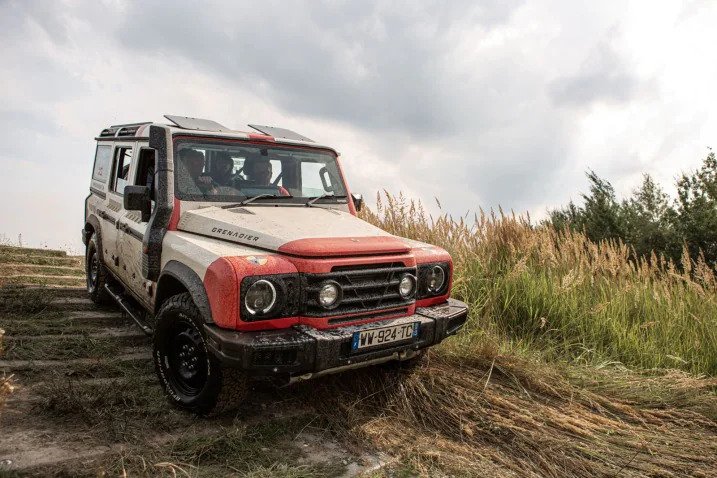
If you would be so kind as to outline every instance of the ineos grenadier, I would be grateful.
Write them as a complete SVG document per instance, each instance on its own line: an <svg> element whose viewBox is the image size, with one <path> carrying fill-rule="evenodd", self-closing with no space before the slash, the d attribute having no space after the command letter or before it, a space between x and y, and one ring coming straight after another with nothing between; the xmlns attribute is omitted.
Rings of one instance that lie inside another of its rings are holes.
<svg viewBox="0 0 717 478"><path fill-rule="evenodd" d="M250 125L255 133L234 131L210 120L167 115L168 125L151 122L117 125L102 130L98 137L82 236L86 249L87 290L96 303L116 302L153 340L153 363L171 403L198 413L208 413L238 402L246 394L248 379L267 379L284 385L328 373L387 362L414 363L427 348L458 332L467 318L467 305L449 297L454 269L450 255L442 248L392 235L356 217L363 198L349 191L336 151L287 129Z"/></svg>

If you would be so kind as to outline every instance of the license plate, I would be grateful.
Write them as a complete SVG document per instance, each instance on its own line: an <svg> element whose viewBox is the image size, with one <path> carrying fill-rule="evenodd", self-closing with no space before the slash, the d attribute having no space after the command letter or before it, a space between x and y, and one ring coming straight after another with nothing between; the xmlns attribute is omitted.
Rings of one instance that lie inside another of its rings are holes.
<svg viewBox="0 0 717 478"><path fill-rule="evenodd" d="M411 340L419 336L420 322L414 322L412 323L389 327L364 330L353 333L352 350L355 351L387 344L392 343Z"/></svg>

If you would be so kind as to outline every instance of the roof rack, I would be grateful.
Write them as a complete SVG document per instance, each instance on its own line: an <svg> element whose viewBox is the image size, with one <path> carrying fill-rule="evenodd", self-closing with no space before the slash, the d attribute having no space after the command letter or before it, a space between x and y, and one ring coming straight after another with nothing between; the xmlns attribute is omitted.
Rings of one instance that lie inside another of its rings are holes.
<svg viewBox="0 0 717 478"><path fill-rule="evenodd" d="M220 124L212 120L182 116L168 115L163 116L172 123L172 126L183 129L205 131L234 133L235 131ZM283 128L252 124L247 125L265 136L280 140L307 142L314 142L312 139L290 130ZM102 130L98 138L116 138L135 137L138 131L143 127L153 123L152 121L113 125Z"/></svg>
<svg viewBox="0 0 717 478"><path fill-rule="evenodd" d="M132 123L129 124L113 125L101 131L99 137L119 137L134 136L139 128L144 125L150 124L153 122L149 121L148 122Z"/></svg>

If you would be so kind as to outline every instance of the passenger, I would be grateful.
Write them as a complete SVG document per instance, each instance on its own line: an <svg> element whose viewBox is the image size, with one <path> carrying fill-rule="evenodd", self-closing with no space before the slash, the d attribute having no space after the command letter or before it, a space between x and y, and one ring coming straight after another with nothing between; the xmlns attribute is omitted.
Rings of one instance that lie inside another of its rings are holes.
<svg viewBox="0 0 717 478"><path fill-rule="evenodd" d="M193 193L191 190L193 186L199 189L198 194L217 194L217 188L212 177L203 173L205 161L203 152L192 149L181 149L178 155L180 161L186 170L193 183L192 185L185 185L189 190L186 192Z"/></svg>
<svg viewBox="0 0 717 478"><path fill-rule="evenodd" d="M248 159L244 166L244 171L249 181L258 186L272 186L271 180L272 174L272 165L269 159L263 157L250 161ZM276 186L280 195L289 196L289 192L282 186Z"/></svg>
<svg viewBox="0 0 717 478"><path fill-rule="evenodd" d="M228 153L218 153L213 161L212 168L212 177L215 183L220 186L224 186L233 187L234 185L233 171L234 165L234 161Z"/></svg>

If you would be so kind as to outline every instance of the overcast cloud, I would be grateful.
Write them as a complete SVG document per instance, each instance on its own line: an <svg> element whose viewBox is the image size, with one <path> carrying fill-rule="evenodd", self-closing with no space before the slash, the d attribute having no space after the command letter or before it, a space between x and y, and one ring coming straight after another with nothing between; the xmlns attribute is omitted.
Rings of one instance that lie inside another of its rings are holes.
<svg viewBox="0 0 717 478"><path fill-rule="evenodd" d="M709 2L588 2L516 1L392 2L127 2L118 0L100 2L0 2L1 75L0 80L0 158L4 187L0 189L0 233L13 242L21 232L24 244L81 249L80 234L96 134L109 124L162 119L163 113L205 117L239 129L252 122L287 127L341 150L351 189L372 198L378 190L401 191L435 209L434 196L452 215L498 206L538 216L575 198L586 188L584 172L588 167L613 181L619 193L627 194L647 171L668 186L679 172L697 166L717 137L717 122L710 110L717 100L717 63L712 62L717 6Z"/></svg>

